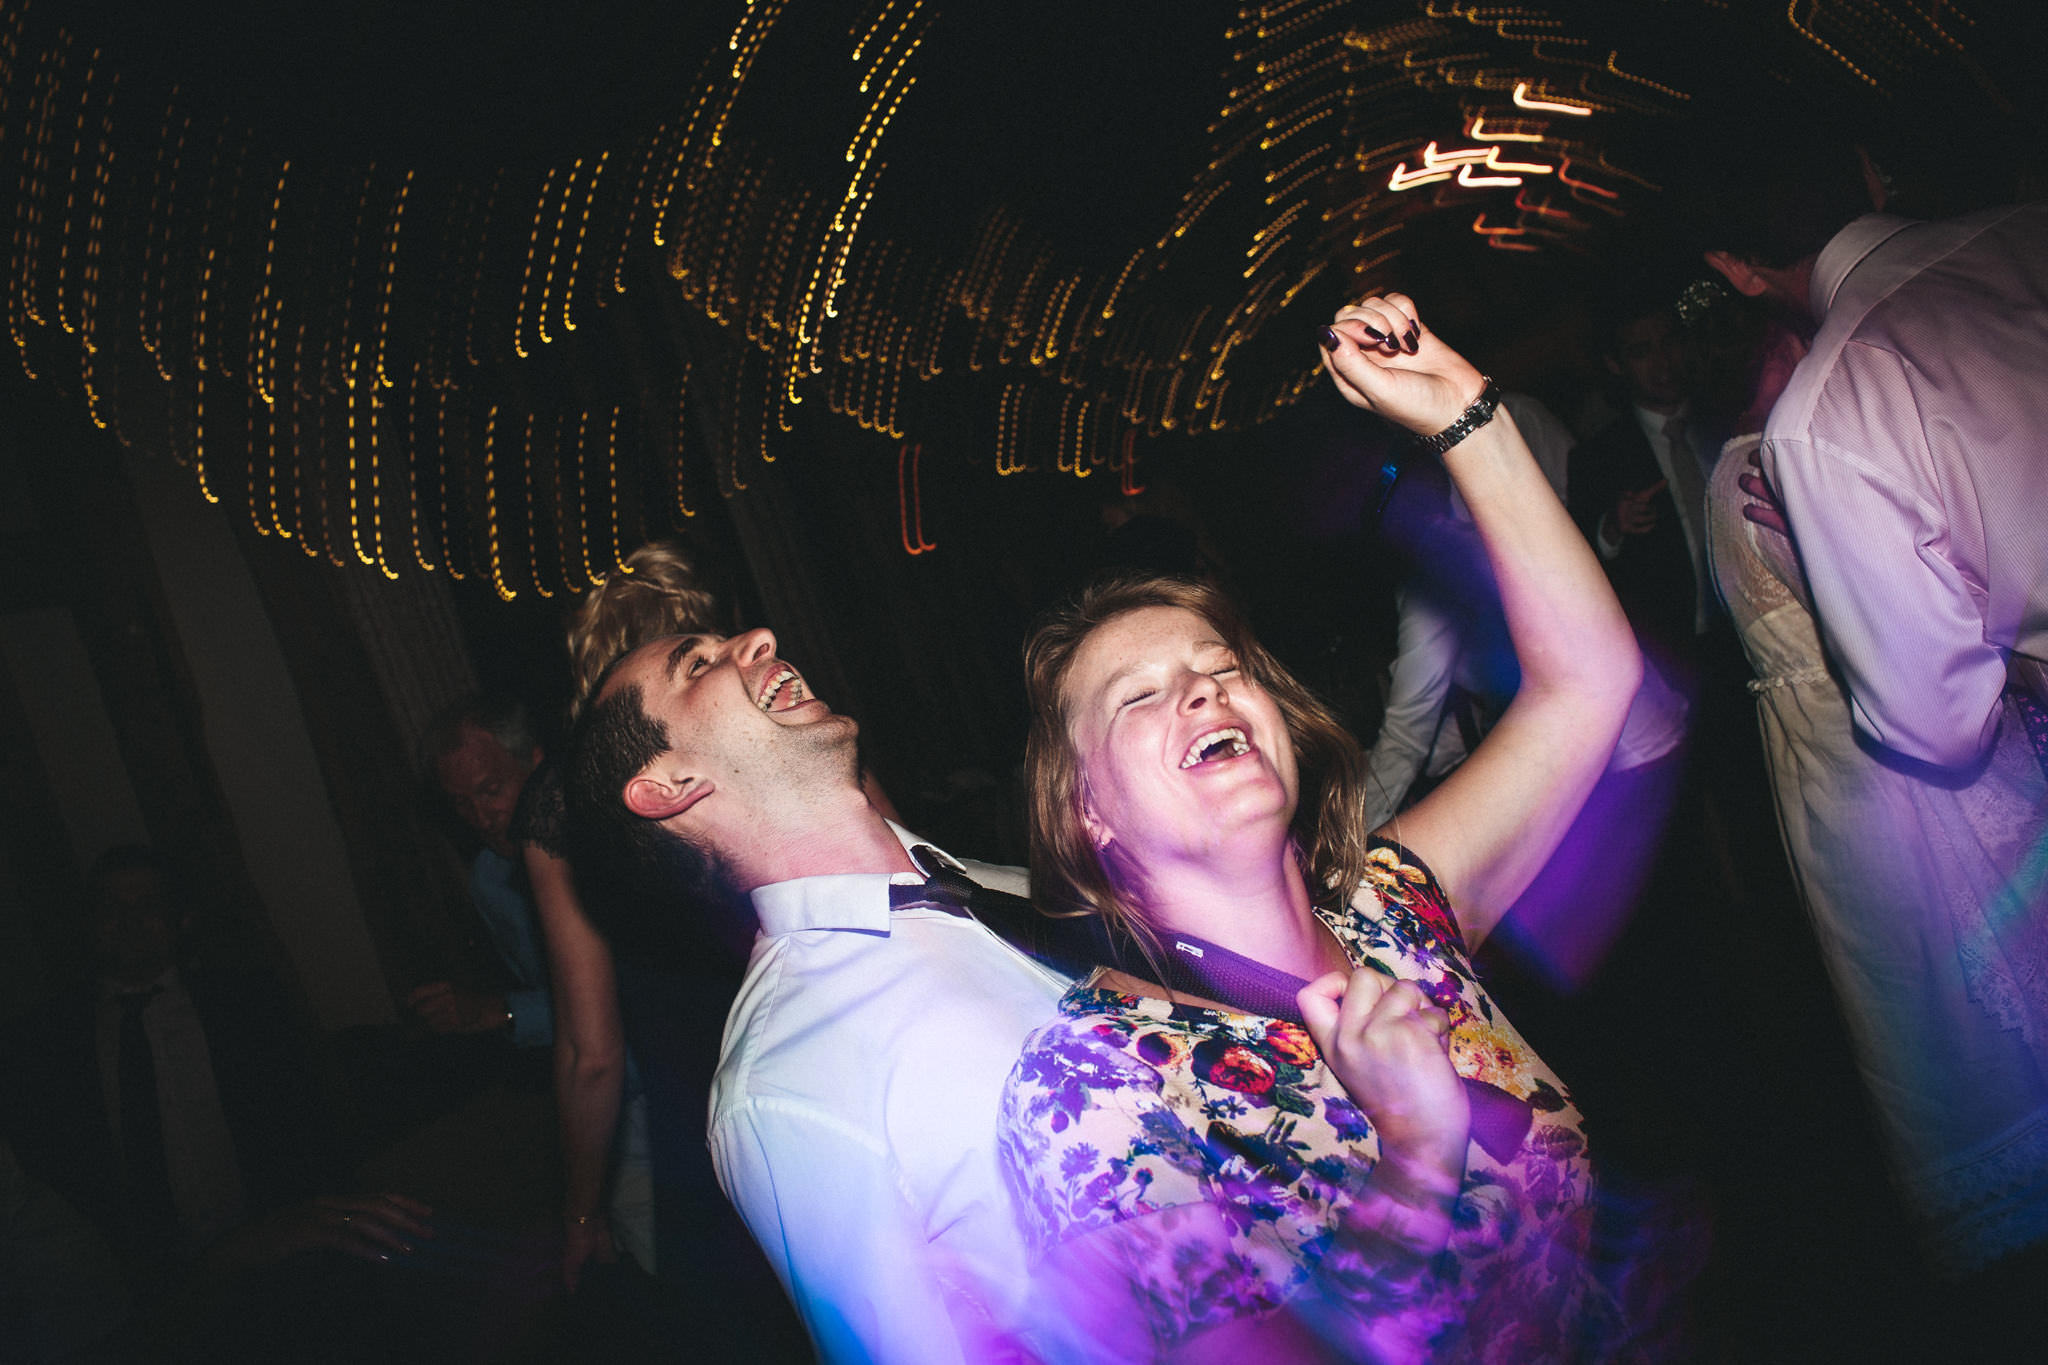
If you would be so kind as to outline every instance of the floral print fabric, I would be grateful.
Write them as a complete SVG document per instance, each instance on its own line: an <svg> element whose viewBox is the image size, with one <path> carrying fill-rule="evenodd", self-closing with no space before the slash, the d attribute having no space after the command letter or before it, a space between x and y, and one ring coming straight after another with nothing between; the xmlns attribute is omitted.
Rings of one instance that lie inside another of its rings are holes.
<svg viewBox="0 0 2048 1365"><path fill-rule="evenodd" d="M1352 959L1414 982L1451 1016L1450 1056L1458 1074L1492 1083L1531 1104L1535 1120L1519 1151L1504 1165L1471 1144L1451 1245L1435 1263L1429 1309L1382 1299L1336 1234L1342 1212L1357 1198L1380 1155L1374 1127L1325 1066L1305 1029L1285 1021L1112 992L1087 979L1065 994L1056 1018L1029 1039L1005 1090L1000 1148L1037 1259L1081 1239L1099 1239L1128 1274L1130 1294L1158 1350L1219 1323L1295 1301L1345 1313L1369 1336L1376 1316L1405 1313L1437 1338L1433 1358L1529 1362L1588 1358L1588 1317L1606 1318L1605 1299L1583 1263L1592 1219L1591 1180L1582 1121L1566 1090L1498 1011L1475 977L1452 911L1429 871L1395 844L1375 845L1369 876L1347 907L1323 916Z"/></svg>

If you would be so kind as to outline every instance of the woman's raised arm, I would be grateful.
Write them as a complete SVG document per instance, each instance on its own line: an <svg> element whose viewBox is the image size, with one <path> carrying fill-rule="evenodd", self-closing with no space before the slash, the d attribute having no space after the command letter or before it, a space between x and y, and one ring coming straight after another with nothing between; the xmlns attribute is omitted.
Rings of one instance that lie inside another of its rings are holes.
<svg viewBox="0 0 2048 1365"><path fill-rule="evenodd" d="M606 1263L615 1259L609 1222L603 1207L606 1171L620 1107L625 1067L625 1047L611 953L582 911L567 861L530 842L521 847L547 945L555 1005L554 1069L560 1141L565 1166L563 1278L572 1293L588 1259Z"/></svg>
<svg viewBox="0 0 2048 1365"><path fill-rule="evenodd" d="M1521 689L1493 731L1453 776L1385 829L1428 863L1456 905L1470 947L1476 947L1549 858L1607 764L1641 676L1642 663L1630 628L1593 553L1548 484L1504 406L1442 455L1487 551L1522 674ZM1478 370L1429 331L1406 296L1390 293L1341 310L1325 339L1325 366L1345 399L1426 438L1453 426L1480 396L1485 382Z"/></svg>

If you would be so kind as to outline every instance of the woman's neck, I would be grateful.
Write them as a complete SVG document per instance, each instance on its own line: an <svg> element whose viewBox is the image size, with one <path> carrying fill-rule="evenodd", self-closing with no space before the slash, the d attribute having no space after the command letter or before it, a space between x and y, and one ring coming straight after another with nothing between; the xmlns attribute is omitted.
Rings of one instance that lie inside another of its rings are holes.
<svg viewBox="0 0 2048 1365"><path fill-rule="evenodd" d="M1305 881L1292 855L1286 854L1260 867L1237 869L1213 867L1171 869L1153 878L1147 889L1147 914L1161 931L1191 935L1280 970L1308 979L1348 966L1342 950L1316 915Z"/></svg>

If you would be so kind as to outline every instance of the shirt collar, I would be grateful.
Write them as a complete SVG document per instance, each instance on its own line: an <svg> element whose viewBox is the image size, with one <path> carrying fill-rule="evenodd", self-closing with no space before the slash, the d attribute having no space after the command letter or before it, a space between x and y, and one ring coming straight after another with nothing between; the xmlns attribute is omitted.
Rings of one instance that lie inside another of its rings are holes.
<svg viewBox="0 0 2048 1365"><path fill-rule="evenodd" d="M503 857L489 847L479 848L473 866L478 875L496 882L510 884L520 870L516 863Z"/></svg>
<svg viewBox="0 0 2048 1365"><path fill-rule="evenodd" d="M1873 212L1858 218L1839 231L1828 243L1816 258L1809 286L1809 302L1816 320L1825 320L1843 283L1854 269L1872 252L1903 229L1914 225L1914 220Z"/></svg>
<svg viewBox="0 0 2048 1365"><path fill-rule="evenodd" d="M103 975L98 980L100 999L113 1002L129 995L162 993L168 994L181 990L182 984L178 968L174 965L167 969L151 982L141 986L119 981Z"/></svg>
<svg viewBox="0 0 2048 1365"><path fill-rule="evenodd" d="M756 887L749 895L763 934L770 937L806 930L847 930L887 935L891 928L889 888L890 884L921 885L924 879L913 873L849 873L809 876ZM926 842L891 820L888 825L907 851ZM959 869L961 865L950 855L935 849L946 862Z"/></svg>
<svg viewBox="0 0 2048 1365"><path fill-rule="evenodd" d="M1660 413L1632 402L1631 411L1644 435L1655 438L1663 436L1668 423L1675 419L1690 420L1689 403L1683 404L1670 413Z"/></svg>

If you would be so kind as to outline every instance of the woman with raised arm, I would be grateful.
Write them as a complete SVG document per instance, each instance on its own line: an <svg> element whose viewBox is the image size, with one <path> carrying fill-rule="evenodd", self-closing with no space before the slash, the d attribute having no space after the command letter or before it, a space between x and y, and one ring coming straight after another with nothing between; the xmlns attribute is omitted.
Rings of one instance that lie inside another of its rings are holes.
<svg viewBox="0 0 2048 1365"><path fill-rule="evenodd" d="M530 777L513 825L545 937L556 1016L554 1073L564 1177L562 1274L566 1286L574 1292L587 1262L610 1263L621 1245L649 1274L656 1270L652 1176L646 1104L629 1078L629 1063L612 950L586 915L566 854L561 782L551 762ZM688 630L721 630L715 598L699 582L689 557L674 543L656 540L629 553L620 572L590 590L572 614L566 634L572 677L572 712L579 709L593 684L613 660L648 639Z"/></svg>
<svg viewBox="0 0 2048 1365"><path fill-rule="evenodd" d="M1567 1091L1500 1014L1474 975L1469 955L1544 863L1607 762L1641 673L1633 637L1592 553L1541 474L1489 380L1427 330L1409 299L1394 293L1343 309L1322 336L1325 367L1343 398L1410 431L1446 464L1491 559L1524 681L1498 725L1454 776L1378 832L1364 828L1365 768L1356 742L1255 640L1216 589L1164 578L1101 584L1042 623L1025 649L1034 720L1027 751L1034 895L1053 912L1100 914L1143 950L1079 983L1024 1050L1004 1097L1003 1150L1044 1276L1045 1354L1054 1359L1460 1360L1577 1361L1615 1353L1620 1325L1583 1259L1593 1213L1583 1127Z"/></svg>

